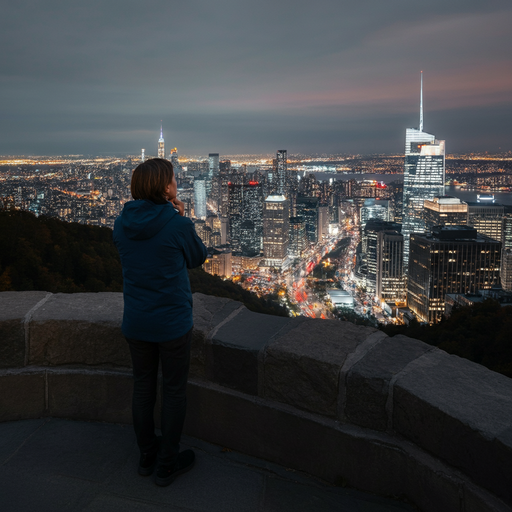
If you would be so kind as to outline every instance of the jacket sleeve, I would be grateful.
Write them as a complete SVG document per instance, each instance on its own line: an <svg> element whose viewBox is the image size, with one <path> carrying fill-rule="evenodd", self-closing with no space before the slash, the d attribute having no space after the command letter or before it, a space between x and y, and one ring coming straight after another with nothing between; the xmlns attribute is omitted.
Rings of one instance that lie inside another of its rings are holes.
<svg viewBox="0 0 512 512"><path fill-rule="evenodd" d="M191 269L202 265L206 259L207 255L207 249L197 234L194 225L190 219L186 219L188 220L183 228L183 251L187 268Z"/></svg>

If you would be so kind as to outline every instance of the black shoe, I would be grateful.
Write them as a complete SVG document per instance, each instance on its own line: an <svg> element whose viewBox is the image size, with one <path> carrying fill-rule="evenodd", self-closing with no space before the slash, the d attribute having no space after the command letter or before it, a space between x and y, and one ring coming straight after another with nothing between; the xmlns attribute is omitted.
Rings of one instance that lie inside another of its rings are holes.
<svg viewBox="0 0 512 512"><path fill-rule="evenodd" d="M140 457L138 469L138 474L142 476L150 476L153 472L155 468L159 445L160 447L161 435L157 439L157 444L156 448L154 452L146 453L142 453Z"/></svg>
<svg viewBox="0 0 512 512"><path fill-rule="evenodd" d="M178 454L178 459L174 467L162 466L157 469L155 483L160 486L169 486L177 476L188 471L193 467L195 460L195 453L191 450L186 450Z"/></svg>

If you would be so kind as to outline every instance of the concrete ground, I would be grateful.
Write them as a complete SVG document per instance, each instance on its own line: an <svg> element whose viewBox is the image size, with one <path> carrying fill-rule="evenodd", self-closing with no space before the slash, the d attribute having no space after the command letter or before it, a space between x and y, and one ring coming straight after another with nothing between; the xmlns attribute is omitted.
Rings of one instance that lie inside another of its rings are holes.
<svg viewBox="0 0 512 512"><path fill-rule="evenodd" d="M224 449L195 438L183 437L182 449L193 448L196 453L196 465L191 471L177 478L169 487L161 488L155 485L152 477L140 477L136 471L139 454L131 426L46 418L42 419L0 423L0 509L4 512L32 511L45 512L75 511L100 512L164 511L213 512L253 512L257 511L300 512L400 512L416 510L413 506L350 489L333 486L315 478L268 462Z"/></svg>

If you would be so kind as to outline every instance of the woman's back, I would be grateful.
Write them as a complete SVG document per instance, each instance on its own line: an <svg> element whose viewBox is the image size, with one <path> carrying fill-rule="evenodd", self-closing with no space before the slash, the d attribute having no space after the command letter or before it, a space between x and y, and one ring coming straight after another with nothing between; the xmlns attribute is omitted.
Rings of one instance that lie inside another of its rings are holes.
<svg viewBox="0 0 512 512"><path fill-rule="evenodd" d="M190 219L180 216L171 203L157 204L148 200L136 200L126 204L121 216L116 220L114 228L114 241L119 251L123 268L124 292L124 303L123 332L126 337L149 341L162 341L185 334L192 326L192 297L187 270L201 265L206 257L206 248L195 232L194 226Z"/></svg>

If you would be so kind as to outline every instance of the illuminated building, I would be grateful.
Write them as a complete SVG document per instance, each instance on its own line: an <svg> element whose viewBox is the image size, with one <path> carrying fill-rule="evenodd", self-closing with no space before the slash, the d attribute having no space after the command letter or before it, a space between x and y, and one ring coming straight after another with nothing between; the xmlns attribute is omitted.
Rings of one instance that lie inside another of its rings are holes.
<svg viewBox="0 0 512 512"><path fill-rule="evenodd" d="M424 200L424 211L425 229L426 233L430 233L432 228L436 226L465 225L468 223L468 204L455 197L447 196L436 197L431 200Z"/></svg>
<svg viewBox="0 0 512 512"><path fill-rule="evenodd" d="M205 180L200 178L194 180L194 209L195 217L202 220L206 219L207 212L206 201L206 189Z"/></svg>
<svg viewBox="0 0 512 512"><path fill-rule="evenodd" d="M329 216L329 207L326 205L319 205L318 210L318 240L322 240L323 238L328 236Z"/></svg>
<svg viewBox="0 0 512 512"><path fill-rule="evenodd" d="M158 158L165 159L165 144L163 136L163 126L161 123L161 128L160 137L158 141Z"/></svg>
<svg viewBox="0 0 512 512"><path fill-rule="evenodd" d="M230 249L221 248L217 248L212 250L212 254L208 256L208 257L203 266L204 270L209 273L213 275L217 275L220 277L230 277L232 274L232 254Z"/></svg>
<svg viewBox="0 0 512 512"><path fill-rule="evenodd" d="M219 174L219 153L210 153L208 160L208 174L206 184L206 191L207 197L210 197L212 188L212 182Z"/></svg>
<svg viewBox="0 0 512 512"><path fill-rule="evenodd" d="M508 291L512 291L512 248L504 248L502 254L502 258L501 265L502 263L501 272L501 283L503 290Z"/></svg>
<svg viewBox="0 0 512 512"><path fill-rule="evenodd" d="M211 237L212 231L210 227L206 224L205 220L200 219L196 219L194 222L196 232L199 237L207 248L212 246L211 241Z"/></svg>
<svg viewBox="0 0 512 512"><path fill-rule="evenodd" d="M289 220L289 243L288 252L291 259L302 258L302 257L307 246L307 242L305 228L305 224L301 217L291 217Z"/></svg>
<svg viewBox="0 0 512 512"><path fill-rule="evenodd" d="M475 293L479 290L488 289L499 283L501 242L477 233L476 229L469 226L448 226L446 227L434 227L431 235L412 233L410 237L410 251L407 292L407 300L408 306L421 322L436 323L442 319L445 308L445 295L457 293Z"/></svg>
<svg viewBox="0 0 512 512"><path fill-rule="evenodd" d="M420 120L419 129L407 128L406 133L403 196L403 216L402 233L404 237L404 269L408 267L409 251L409 241L411 233L420 233L425 231L425 222L423 218L424 201L439 197L444 196L445 170L445 141L436 140L435 136L423 131L423 79L421 74L420 111Z"/></svg>
<svg viewBox="0 0 512 512"><path fill-rule="evenodd" d="M276 191L277 195L283 195L286 197L288 196L287 189L287 180L288 176L287 167L287 150L278 150L276 155L277 167L277 184Z"/></svg>
<svg viewBox="0 0 512 512"><path fill-rule="evenodd" d="M234 252L239 252L244 256L254 256L260 253L261 249L263 225L262 217L263 213L263 199L262 186L257 182L251 181L246 184L240 184L228 183L228 205L229 227L230 243Z"/></svg>
<svg viewBox="0 0 512 512"><path fill-rule="evenodd" d="M308 197L298 196L296 203L296 216L302 219L305 224L306 236L308 243L316 243L318 240L319 205L319 199L316 197Z"/></svg>
<svg viewBox="0 0 512 512"><path fill-rule="evenodd" d="M377 233L377 237L376 287L375 294L381 302L405 302L406 298L406 279L403 272L403 236L399 230L384 230Z"/></svg>
<svg viewBox="0 0 512 512"><path fill-rule="evenodd" d="M490 203L472 202L468 202L468 225L473 227L480 233L496 240L502 240L503 226L503 221L505 213L505 207L502 205Z"/></svg>
<svg viewBox="0 0 512 512"><path fill-rule="evenodd" d="M282 267L287 257L288 246L289 242L289 204L287 199L282 195L273 195L268 197L264 202L263 219L263 239L264 255L267 266Z"/></svg>
<svg viewBox="0 0 512 512"><path fill-rule="evenodd" d="M353 188L352 193L353 197L381 198L386 198L391 194L386 184L380 181L366 179L361 182L356 182Z"/></svg>
<svg viewBox="0 0 512 512"><path fill-rule="evenodd" d="M141 152L141 162L143 163L145 160L145 149L142 149Z"/></svg>
<svg viewBox="0 0 512 512"><path fill-rule="evenodd" d="M360 222L361 232L363 232L366 224L369 219L380 219L384 221L390 221L389 200L383 200L371 198L365 200L363 205L360 211Z"/></svg>
<svg viewBox="0 0 512 512"><path fill-rule="evenodd" d="M389 231L393 233L399 234L401 226L397 224L392 223L376 218L370 218L367 222L363 231L361 239L362 253L361 258L363 270L360 272L366 277L365 284L367 292L371 294L376 294L378 267L378 262L379 258L378 253L379 243L378 245L379 233L385 231ZM394 275L394 268L391 275ZM399 267L402 266L400 261Z"/></svg>
<svg viewBox="0 0 512 512"><path fill-rule="evenodd" d="M175 146L170 152L170 159L173 166L173 169L175 174L180 173L182 169L180 163L179 165L179 160L177 148Z"/></svg>
<svg viewBox="0 0 512 512"><path fill-rule="evenodd" d="M512 249L512 212L508 212L503 216L502 237L502 245L503 249L508 249L508 248Z"/></svg>

